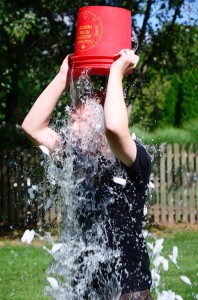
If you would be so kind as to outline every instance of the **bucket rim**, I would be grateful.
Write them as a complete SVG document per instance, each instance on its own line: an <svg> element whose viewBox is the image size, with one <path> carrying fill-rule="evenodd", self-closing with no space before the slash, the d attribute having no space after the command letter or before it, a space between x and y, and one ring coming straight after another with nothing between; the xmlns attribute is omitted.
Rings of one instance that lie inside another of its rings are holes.
<svg viewBox="0 0 198 300"><path fill-rule="evenodd" d="M109 9L124 10L130 12L131 14L131 10L130 10L126 8L114 6L112 6L106 5L108 6L102 5L91 5L89 6L83 6L79 8L79 10L81 9L90 8L94 8L98 7L108 9Z"/></svg>
<svg viewBox="0 0 198 300"><path fill-rule="evenodd" d="M75 55L70 58L73 60L75 60L77 57L77 59L79 58L85 60L83 59L93 58L97 58L95 59L102 58L115 58L120 56L120 54L115 54L117 55L79 55L75 56Z"/></svg>

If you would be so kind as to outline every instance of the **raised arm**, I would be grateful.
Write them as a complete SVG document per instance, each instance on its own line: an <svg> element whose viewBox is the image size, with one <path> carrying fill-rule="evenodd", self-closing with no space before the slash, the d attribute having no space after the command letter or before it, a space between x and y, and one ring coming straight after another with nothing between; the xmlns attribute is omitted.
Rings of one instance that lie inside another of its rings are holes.
<svg viewBox="0 0 198 300"><path fill-rule="evenodd" d="M53 111L57 104L60 98L64 92L69 82L70 76L70 70L68 61L70 56L67 56L62 64L59 72L37 99L26 117L23 122L22 127L34 144L38 145L38 146L42 145L46 147L50 150L52 150L59 145L60 142L58 134L50 128L48 127Z"/></svg>
<svg viewBox="0 0 198 300"><path fill-rule="evenodd" d="M108 142L112 150L118 159L123 162L126 166L130 167L133 163L135 161L137 149L136 150L136 145L131 136L129 129L127 109L125 103L124 98L122 81L124 76L127 72L133 68L135 68L139 60L139 57L135 55L133 51L128 49L125 49L120 51L120 58L113 63L111 67L108 81L106 97L104 107L105 131Z"/></svg>

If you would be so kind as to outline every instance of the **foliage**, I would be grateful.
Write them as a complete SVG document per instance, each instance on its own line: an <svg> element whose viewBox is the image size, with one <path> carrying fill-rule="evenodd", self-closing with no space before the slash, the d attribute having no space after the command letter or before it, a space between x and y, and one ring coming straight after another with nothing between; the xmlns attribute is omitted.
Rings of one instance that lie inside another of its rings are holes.
<svg viewBox="0 0 198 300"><path fill-rule="evenodd" d="M180 82L180 77L177 75L179 74L174 73L171 79L170 86L165 95L166 99L165 100L162 118L162 120L160 120L159 124L163 126L163 125L168 126L174 127L178 123L177 120L179 119L178 115L179 111L178 110L178 102L180 102L179 96Z"/></svg>
<svg viewBox="0 0 198 300"><path fill-rule="evenodd" d="M180 126L184 123L192 119L196 119L198 116L198 103L197 92L198 80L197 69L196 68L184 71L180 77L178 74L173 74L171 77L170 86L165 95L165 101L163 106L162 117L160 120L158 117L159 127L164 126L174 127L175 126Z"/></svg>
<svg viewBox="0 0 198 300"><path fill-rule="evenodd" d="M133 124L140 124L140 126L153 130L158 127L160 122L162 118L163 111L166 100L166 92L170 86L170 81L168 81L166 77L162 77L160 73L154 77L154 78L150 80L149 84L143 85L142 90L142 94L138 95L134 104L131 119Z"/></svg>
<svg viewBox="0 0 198 300"><path fill-rule="evenodd" d="M198 96L197 98L198 90L198 69L193 68L195 69L187 70L183 73L181 84L181 97L182 95L181 104L181 123L183 123L191 119L197 118L198 116Z"/></svg>
<svg viewBox="0 0 198 300"><path fill-rule="evenodd" d="M179 128L167 127L159 128L151 132L145 129L148 127L136 127L138 126L131 127L131 132L133 132L136 134L137 138L141 139L144 144L150 144L159 145L163 143L170 143L175 144L173 143L185 144L187 145L192 143L197 144L198 138L198 120L196 119L192 119L183 125L183 127Z"/></svg>
<svg viewBox="0 0 198 300"><path fill-rule="evenodd" d="M197 34L196 19L186 19L181 24L177 24L189 2L186 0L170 1L156 0L139 1L103 0L54 1L44 0L34 1L30 0L26 1L20 0L16 2L0 0L0 64L1 68L0 77L0 121L14 128L16 124L20 124L39 94L56 73L64 57L69 53L73 52L74 44L76 20L79 7L86 5L116 5L132 10L133 20L133 27L139 39L139 46L138 50L141 55L141 60L138 72L131 79L127 79L128 84L133 80L135 84L128 85L126 92L127 105L131 105L134 101L138 103L142 92L142 81L144 84L142 101L146 104L146 110L143 116L145 122L151 124L150 129L154 128L159 122L155 123L156 117L162 118L167 89L171 86L171 77L173 73L178 74L181 80L183 71L194 68L197 58ZM138 17L143 18L143 23L139 26ZM62 111L63 105L57 108L57 114ZM68 98L64 97L63 104L68 103ZM155 16L156 27L153 21ZM157 95L153 93L158 89ZM186 121L186 116L181 119ZM194 0L189 1L193 4Z"/></svg>

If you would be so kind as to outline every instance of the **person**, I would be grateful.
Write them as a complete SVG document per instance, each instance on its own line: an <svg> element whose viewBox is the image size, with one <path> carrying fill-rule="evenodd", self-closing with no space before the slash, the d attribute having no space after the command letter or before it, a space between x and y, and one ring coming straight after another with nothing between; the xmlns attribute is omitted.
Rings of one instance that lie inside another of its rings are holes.
<svg viewBox="0 0 198 300"><path fill-rule="evenodd" d="M149 269L149 258L144 238L142 232L143 211L147 192L151 167L151 162L150 157L144 146L132 138L129 128L127 109L124 99L123 86L123 78L130 71L135 68L140 58L130 49L123 49L119 52L120 56L111 66L107 84L105 100L103 105L104 127L107 142L122 170L122 178L124 181L116 183L116 176L113 183L112 179L113 173L104 172L102 182L100 188L96 187L96 191L100 190L100 197L97 198L97 193L94 194L98 201L104 201L105 197L111 197L115 194L114 199L108 207L108 223L106 227L107 242L108 246L115 247L119 244L120 253L119 268L121 292L119 300L153 300L150 292L151 282L151 275ZM51 153L61 146L61 136L49 127L52 113L65 90L69 86L71 73L71 68L68 55L63 62L59 72L38 98L23 122L22 127L31 140L37 145L47 147ZM71 115L73 121L71 130L77 135L85 134L91 125L90 121L92 114L87 110L83 104L78 104ZM85 231L90 225L90 219L95 217L91 214L82 221ZM93 288L99 288L100 283L97 282ZM100 212L97 212L97 219L100 218ZM111 196L107 195L111 189ZM105 300L108 298L100 298Z"/></svg>

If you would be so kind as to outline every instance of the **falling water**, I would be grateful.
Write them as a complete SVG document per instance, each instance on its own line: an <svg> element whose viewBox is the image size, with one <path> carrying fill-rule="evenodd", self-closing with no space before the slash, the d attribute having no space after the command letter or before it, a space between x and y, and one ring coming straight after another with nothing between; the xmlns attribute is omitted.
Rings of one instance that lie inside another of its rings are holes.
<svg viewBox="0 0 198 300"><path fill-rule="evenodd" d="M118 245L114 244L113 248L108 246L107 232L109 224L108 212L108 208L115 200L113 193L112 184L115 184L111 177L112 171L119 178L123 178L123 172L109 148L104 134L103 107L98 103L93 91L93 87L91 82L85 71L78 80L77 85L71 92L72 104L67 110L68 114L67 122L63 127L58 129L61 139L61 146L48 158L47 165L47 176L49 181L57 187L61 204L62 219L59 227L58 250L53 252L53 261L47 272L49 281L51 286L46 287L46 294L51 296L55 299L61 300L82 299L103 299L108 300L119 299L120 294L119 273L119 261L120 251ZM82 106L86 113L82 114L75 109L76 104ZM74 130L75 125L74 120L77 120L77 127L80 122L81 127ZM103 195L103 190L107 194Z"/></svg>
<svg viewBox="0 0 198 300"><path fill-rule="evenodd" d="M47 279L49 283L44 292L53 299L60 300L79 300L83 299L98 300L118 300L121 292L120 281L120 252L118 240L115 231L112 243L113 247L109 247L108 235L111 228L108 215L109 209L116 201L116 197L113 186L119 184L119 193L126 184L125 174L109 148L104 133L103 110L94 91L93 83L85 70L77 82L72 82L70 94L72 104L66 108L66 118L58 121L52 127L58 131L61 138L61 146L49 156L48 149L41 147L43 152L47 154L45 165L46 173L51 189L55 195L61 211L61 221L59 225L59 239L55 241L49 233L45 232L44 236L32 230L26 230L22 238L22 242L30 243L36 234L43 242L44 248L54 257L47 271ZM166 258L162 254L164 239L156 237L144 228L143 235L147 242L147 246L152 264L152 287L155 291L157 300L182 300L183 298L170 290L162 289L162 279L163 272L167 272L169 268L169 263L173 263L179 269L177 259L179 255L177 246L173 246L173 251ZM42 183L29 188L28 193L31 199L43 192ZM86 118L75 110L75 106L82 103ZM82 128L78 128L74 131L74 119L83 124ZM186 284L191 285L190 279L182 274L180 278ZM49 197L45 204L46 211L52 204ZM152 155L161 150L154 147L152 151ZM129 203L125 203L128 207L129 215L132 208ZM149 189L154 188L151 182ZM196 294L193 299L198 299ZM147 210L145 206L145 215Z"/></svg>

